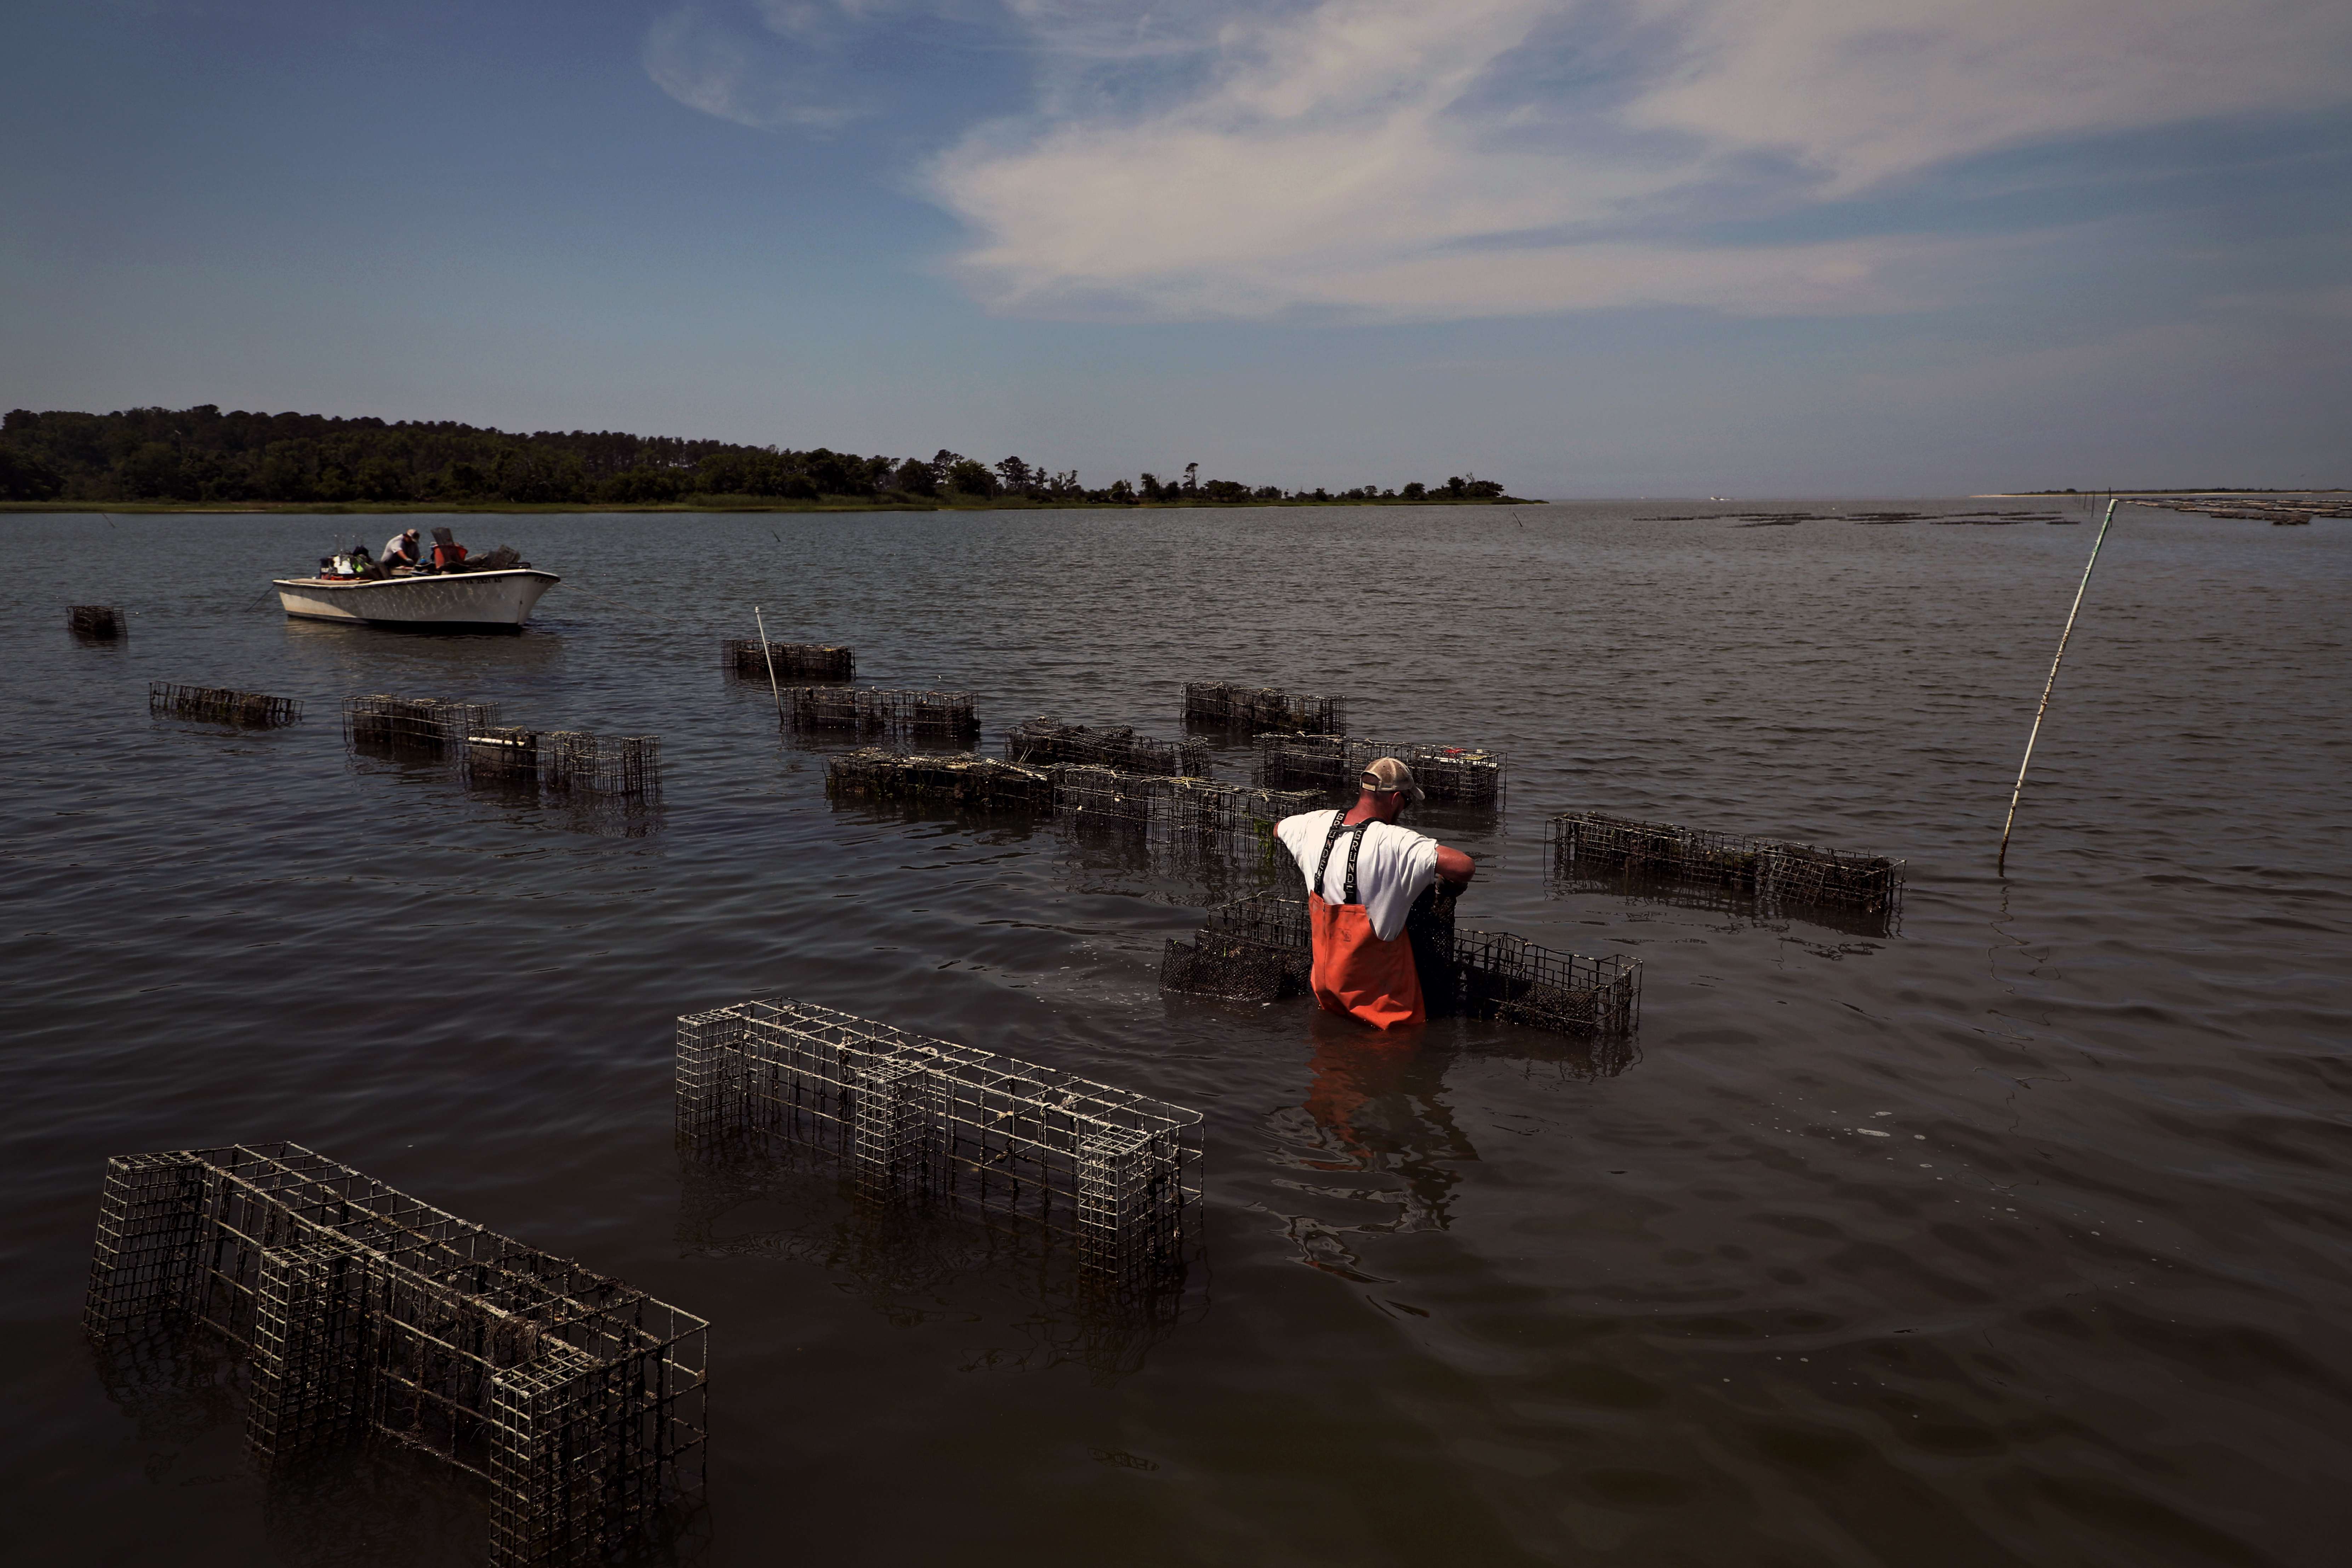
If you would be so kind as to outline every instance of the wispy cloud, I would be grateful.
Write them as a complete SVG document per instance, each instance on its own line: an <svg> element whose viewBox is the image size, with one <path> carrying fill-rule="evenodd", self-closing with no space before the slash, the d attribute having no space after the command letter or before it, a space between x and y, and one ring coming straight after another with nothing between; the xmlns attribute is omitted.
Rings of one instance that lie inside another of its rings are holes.
<svg viewBox="0 0 2352 1568"><path fill-rule="evenodd" d="M838 14L823 7L772 2L745 11L702 4L682 5L658 17L649 28L641 57L648 75L667 94L690 108L754 129L830 132L870 111L870 104L824 67L827 26Z"/></svg>
<svg viewBox="0 0 2352 1568"><path fill-rule="evenodd" d="M1001 311L1155 319L1330 313L1375 320L1434 319L1671 303L1754 313L1884 310L1932 300L1969 241L1844 222L1805 234L1807 215L1830 214L1960 159L2074 137L2352 100L2352 8L2336 0L1211 0L1179 9L1119 0L765 0L724 16L698 5L667 17L647 44L647 68L679 100L746 124L835 126L856 110L843 85L773 61L778 48L820 55L861 32L986 21L1025 55L1033 86L1025 113L965 129L921 171L921 188L972 231L950 265L976 296ZM1776 242L1735 241L1730 218L1774 220Z"/></svg>

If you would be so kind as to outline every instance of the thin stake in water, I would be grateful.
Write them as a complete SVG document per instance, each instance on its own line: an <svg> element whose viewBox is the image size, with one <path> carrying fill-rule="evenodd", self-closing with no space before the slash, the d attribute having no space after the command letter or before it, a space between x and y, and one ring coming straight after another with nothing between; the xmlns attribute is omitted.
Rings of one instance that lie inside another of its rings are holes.
<svg viewBox="0 0 2352 1568"><path fill-rule="evenodd" d="M762 651L771 682L777 717L781 727L783 721L783 710L782 705L780 689L773 666L772 650L764 629L763 615L761 606L755 606L755 620L759 628Z"/></svg>
<svg viewBox="0 0 2352 1568"><path fill-rule="evenodd" d="M2004 825L1997 862L1997 875L2005 871L2005 857L2025 776L2058 673L2059 668L2099 552L2117 503L2115 499L2110 499L2060 641L2029 738Z"/></svg>

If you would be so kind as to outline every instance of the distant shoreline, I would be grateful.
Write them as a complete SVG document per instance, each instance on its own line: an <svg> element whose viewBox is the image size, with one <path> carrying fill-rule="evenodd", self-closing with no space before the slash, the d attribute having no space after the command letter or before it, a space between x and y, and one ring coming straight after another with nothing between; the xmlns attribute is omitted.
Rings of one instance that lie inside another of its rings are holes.
<svg viewBox="0 0 2352 1568"><path fill-rule="evenodd" d="M1093 501L1034 501L1005 499L969 502L806 501L765 497L655 503L595 502L535 503L496 501L404 502L361 501L205 504L165 501L0 501L0 513L93 513L202 515L403 515L636 513L709 514L734 513L974 512L1052 510L1125 512L1153 510L1379 506L1451 507L1535 506L1551 504L1544 500L1507 497L1456 499L1440 496L1411 499L1181 500L1146 500L1125 504Z"/></svg>

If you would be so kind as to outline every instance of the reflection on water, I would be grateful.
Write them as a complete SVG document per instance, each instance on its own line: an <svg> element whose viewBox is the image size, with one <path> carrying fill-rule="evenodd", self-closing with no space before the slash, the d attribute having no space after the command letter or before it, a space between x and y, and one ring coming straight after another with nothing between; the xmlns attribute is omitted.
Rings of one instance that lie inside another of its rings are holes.
<svg viewBox="0 0 2352 1568"><path fill-rule="evenodd" d="M965 1369L1039 1373L1067 1363L1082 1363L1097 1385L1107 1387L1141 1369L1151 1345L1207 1310L1206 1275L1197 1220L1185 1221L1186 1250L1169 1275L1173 1287L1119 1295L1100 1289L1071 1248L1054 1246L1038 1227L991 1223L974 1215L874 1201L833 1157L779 1138L680 1149L677 1244L688 1256L774 1259L825 1272L895 1328L956 1323L967 1341Z"/></svg>

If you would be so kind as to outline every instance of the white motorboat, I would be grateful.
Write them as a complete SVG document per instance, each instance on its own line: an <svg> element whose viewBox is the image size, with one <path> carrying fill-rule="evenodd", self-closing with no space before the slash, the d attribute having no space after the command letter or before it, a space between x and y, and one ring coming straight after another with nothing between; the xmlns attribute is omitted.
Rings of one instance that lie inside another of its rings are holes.
<svg viewBox="0 0 2352 1568"><path fill-rule="evenodd" d="M414 628L519 629L543 594L562 580L551 573L522 567L366 579L331 576L273 580L288 616Z"/></svg>

